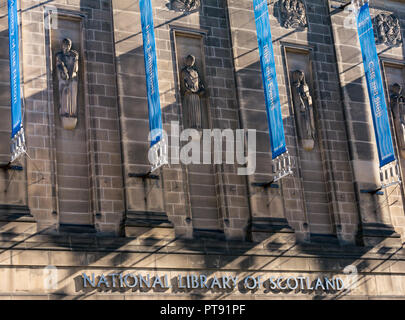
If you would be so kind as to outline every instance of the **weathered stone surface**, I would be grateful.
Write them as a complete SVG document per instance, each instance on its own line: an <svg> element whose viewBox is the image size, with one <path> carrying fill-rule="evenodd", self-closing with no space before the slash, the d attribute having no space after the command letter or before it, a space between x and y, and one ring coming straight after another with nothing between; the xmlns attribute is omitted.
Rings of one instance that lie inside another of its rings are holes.
<svg viewBox="0 0 405 320"><path fill-rule="evenodd" d="M346 10L331 12L338 2L313 0L297 1L304 4L306 24L297 29L296 19L283 24L291 12L284 11L280 21L280 6L291 1L274 1L268 4L281 107L288 151L294 158L294 175L272 184L272 160L252 0L201 1L189 10L169 7L170 0L152 0L163 125L171 138L171 120L184 125L184 102L180 93L180 76L184 56L191 54L197 57L198 70L206 90L202 112L206 122L203 127L227 129L257 129L256 172L249 177L237 175L238 165L170 164L146 177L150 168L147 137L149 126L141 20L138 3L130 0L52 0L61 17L68 12L77 17L62 20L59 31L80 42L82 97L77 130L69 135L61 131L53 93L53 82L49 36L58 34L45 22L47 4L26 0L21 2L22 59L25 105L25 125L29 158L21 158L22 171L0 169L0 232L1 298L72 299L164 299L217 298L221 290L184 290L176 286L177 277L192 273L209 277L238 276L237 288L226 291L228 299L302 299L403 298L405 288L403 264L405 255L401 245L405 232L402 186L391 186L381 195L363 192L380 187L376 145L357 33ZM244 287L242 278L250 275L267 279L271 276L333 277L338 276L352 288L339 292L288 291L275 292L264 286L252 293ZM0 8L0 103L0 165L9 162L10 112L8 38L6 6ZM313 104L316 139L313 150L303 150L295 119L300 104L291 91L291 72L295 70L303 70ZM82 272L99 276L125 271L151 278L165 274L174 288L83 288ZM377 42L377 48L387 84L404 81L403 44L389 45ZM403 26L405 14L403 6L379 1L371 4L371 17L393 14ZM405 168L405 160L400 160L400 169ZM265 186L252 186L259 181Z"/></svg>

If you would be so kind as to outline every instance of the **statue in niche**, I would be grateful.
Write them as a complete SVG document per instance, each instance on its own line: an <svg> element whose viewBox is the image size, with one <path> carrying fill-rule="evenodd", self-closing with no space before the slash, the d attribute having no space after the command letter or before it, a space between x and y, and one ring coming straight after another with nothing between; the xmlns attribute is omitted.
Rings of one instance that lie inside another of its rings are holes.
<svg viewBox="0 0 405 320"><path fill-rule="evenodd" d="M401 43L402 39L401 33L400 22L398 18L392 14L387 14L381 13L376 16L374 20L376 29L377 29L376 36L377 43L381 44L385 44L388 46L395 46L400 43Z"/></svg>
<svg viewBox="0 0 405 320"><path fill-rule="evenodd" d="M390 105L395 129L397 138L398 146L399 151L402 157L405 159L405 107L404 102L405 104L405 99L402 95L402 87L397 82L391 86L390 95Z"/></svg>
<svg viewBox="0 0 405 320"><path fill-rule="evenodd" d="M185 62L186 64L183 68L181 72L181 79L183 90L183 107L187 116L188 123L188 127L196 129L202 129L202 114L201 99L205 92L205 87L202 80L197 68L195 65L196 58L192 55L188 55Z"/></svg>
<svg viewBox="0 0 405 320"><path fill-rule="evenodd" d="M292 71L292 87L293 101L294 107L299 138L300 138L304 150L309 151L313 150L315 145L315 124L313 108L312 98L309 91L309 87L306 82L304 72L300 70Z"/></svg>
<svg viewBox="0 0 405 320"><path fill-rule="evenodd" d="M171 10L173 10L179 12L185 12L187 13L196 10L200 7L201 3L200 0L170 0L170 3L167 4L167 7Z"/></svg>
<svg viewBox="0 0 405 320"><path fill-rule="evenodd" d="M59 98L59 113L62 123L63 129L72 130L76 128L78 115L77 105L78 97L78 82L79 60L79 56L78 52L72 49L72 41L67 38L62 41L62 50L56 54L56 69L58 82Z"/></svg>
<svg viewBox="0 0 405 320"><path fill-rule="evenodd" d="M282 19L281 23L283 27L288 28L293 28L306 27L307 25L306 9L302 0L280 0L280 7L281 19Z"/></svg>

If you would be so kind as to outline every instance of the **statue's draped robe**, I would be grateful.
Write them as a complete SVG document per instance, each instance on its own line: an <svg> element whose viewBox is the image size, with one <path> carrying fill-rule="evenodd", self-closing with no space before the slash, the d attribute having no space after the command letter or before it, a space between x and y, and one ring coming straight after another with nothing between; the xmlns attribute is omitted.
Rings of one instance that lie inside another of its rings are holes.
<svg viewBox="0 0 405 320"><path fill-rule="evenodd" d="M76 118L77 116L77 104L78 82L78 78L77 74L78 70L78 54L75 50L71 50L66 54L62 52L57 53L56 58L56 62L58 78L59 88L59 111L61 117ZM68 79L66 76L67 73Z"/></svg>
<svg viewBox="0 0 405 320"><path fill-rule="evenodd" d="M393 116L393 120L397 138L398 147L399 149L402 154L405 150L405 113L404 98L400 95L393 93L390 95L391 108Z"/></svg>
<svg viewBox="0 0 405 320"><path fill-rule="evenodd" d="M294 103L297 121L298 133L299 137L303 140L310 140L315 141L315 127L312 100L311 96L309 95L309 91L308 87L304 81L295 81L292 85Z"/></svg>
<svg viewBox="0 0 405 320"><path fill-rule="evenodd" d="M201 80L200 76L197 70L193 67L185 67L182 71L182 77L184 88L183 106L186 110L186 114L188 119L188 127L196 129L202 129L201 101L200 94L204 91L204 87Z"/></svg>

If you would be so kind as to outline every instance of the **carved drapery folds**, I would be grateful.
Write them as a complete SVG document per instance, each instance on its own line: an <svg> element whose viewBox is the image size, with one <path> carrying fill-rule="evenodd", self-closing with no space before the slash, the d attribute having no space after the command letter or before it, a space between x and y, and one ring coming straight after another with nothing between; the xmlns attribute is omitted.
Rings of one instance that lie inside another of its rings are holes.
<svg viewBox="0 0 405 320"><path fill-rule="evenodd" d="M399 19L393 14L389 14L379 13L374 19L374 25L376 32L376 42L379 44L384 44L388 46L395 46L402 42L400 23Z"/></svg>
<svg viewBox="0 0 405 320"><path fill-rule="evenodd" d="M170 1L167 5L167 7L171 10L173 10L179 12L190 12L199 9L199 8L201 4L200 0L170 0Z"/></svg>
<svg viewBox="0 0 405 320"><path fill-rule="evenodd" d="M301 28L307 27L307 19L305 6L303 0L280 0L279 5L280 5L280 9L281 23L283 27L288 28L296 28L303 27Z"/></svg>
<svg viewBox="0 0 405 320"><path fill-rule="evenodd" d="M397 82L391 86L390 91L390 104L397 140L398 147L401 157L405 159L405 107L404 102L405 104L405 99L402 94L402 88Z"/></svg>
<svg viewBox="0 0 405 320"><path fill-rule="evenodd" d="M72 41L67 38L62 41L62 50L56 54L56 67L58 86L59 100L58 98L59 106L59 113L63 128L67 130L72 130L76 128L78 115L77 105L78 99L78 83L79 61L79 56L78 52L72 49Z"/></svg>
<svg viewBox="0 0 405 320"><path fill-rule="evenodd" d="M296 70L292 72L292 81L291 85L293 102L298 134L301 144L304 150L309 151L313 150L315 145L315 125L313 107L312 98L309 91L309 87L306 82L304 72L300 70Z"/></svg>
<svg viewBox="0 0 405 320"><path fill-rule="evenodd" d="M205 87L199 72L195 64L196 60L193 55L188 55L186 58L185 65L182 69L181 74L183 105L187 119L188 127L196 129L202 129L202 103L201 99L205 92Z"/></svg>

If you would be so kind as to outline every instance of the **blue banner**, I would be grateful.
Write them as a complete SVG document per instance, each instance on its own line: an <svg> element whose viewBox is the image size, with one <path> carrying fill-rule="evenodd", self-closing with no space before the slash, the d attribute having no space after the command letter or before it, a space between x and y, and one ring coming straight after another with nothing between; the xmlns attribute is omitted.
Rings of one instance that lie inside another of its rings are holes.
<svg viewBox="0 0 405 320"><path fill-rule="evenodd" d="M140 0L141 25L142 25L143 42L145 65L146 81L149 115L149 123L151 134L151 148L160 141L162 140L162 123L159 91L158 82L158 76L156 50L152 7L151 0Z"/></svg>
<svg viewBox="0 0 405 320"><path fill-rule="evenodd" d="M22 125L21 96L20 73L20 66L19 43L19 30L17 6L17 0L8 0L8 14L9 36L9 50L10 72L10 83L11 105L11 113L12 133L11 137L13 138L20 132Z"/></svg>
<svg viewBox="0 0 405 320"><path fill-rule="evenodd" d="M368 2L366 2L358 11L356 16L358 32L367 83L368 91L377 145L380 164L381 167L396 160L395 158L387 108L386 101L384 93L384 89L374 35L372 23L370 15Z"/></svg>
<svg viewBox="0 0 405 320"><path fill-rule="evenodd" d="M271 34L269 15L267 5L267 0L253 0L255 18L262 73L262 77L264 89L268 123L269 128L272 156L273 160L287 151L286 146L280 102L273 49Z"/></svg>

